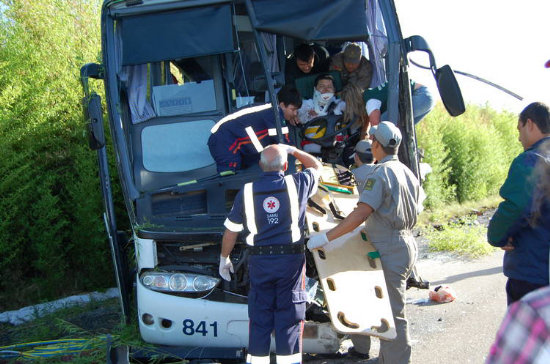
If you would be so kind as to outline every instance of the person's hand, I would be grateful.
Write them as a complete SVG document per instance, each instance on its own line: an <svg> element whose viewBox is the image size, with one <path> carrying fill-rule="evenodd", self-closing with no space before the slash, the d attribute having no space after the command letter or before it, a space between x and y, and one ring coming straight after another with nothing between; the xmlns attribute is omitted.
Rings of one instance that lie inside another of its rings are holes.
<svg viewBox="0 0 550 364"><path fill-rule="evenodd" d="M326 233L319 233L321 234L316 234L311 236L307 244L307 248L311 251L317 249L318 249L329 243Z"/></svg>
<svg viewBox="0 0 550 364"><path fill-rule="evenodd" d="M310 109L308 112L309 116L314 117L316 117L318 115L316 111L314 109Z"/></svg>
<svg viewBox="0 0 550 364"><path fill-rule="evenodd" d="M283 144L279 144L280 148L281 146L285 152L290 155L293 155L294 152L297 151L297 148L291 145Z"/></svg>
<svg viewBox="0 0 550 364"><path fill-rule="evenodd" d="M225 280L227 281L231 281L231 277L229 273L229 272L234 273L234 270L233 265L229 257L230 256L224 257L220 254L219 272L220 276Z"/></svg>
<svg viewBox="0 0 550 364"><path fill-rule="evenodd" d="M505 251L510 251L515 249L514 245L512 244L513 240L513 238L511 237L509 237L506 245L502 246L501 249Z"/></svg>
<svg viewBox="0 0 550 364"><path fill-rule="evenodd" d="M298 117L296 117L298 116L294 117L288 120L288 121L292 126L296 126L300 124L301 124L301 123Z"/></svg>

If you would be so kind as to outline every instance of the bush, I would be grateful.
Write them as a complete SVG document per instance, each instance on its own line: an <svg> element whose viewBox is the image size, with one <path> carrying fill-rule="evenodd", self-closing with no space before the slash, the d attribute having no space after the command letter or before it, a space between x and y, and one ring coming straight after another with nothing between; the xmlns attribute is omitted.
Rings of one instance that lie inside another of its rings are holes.
<svg viewBox="0 0 550 364"><path fill-rule="evenodd" d="M469 106L466 113L456 118L448 116L442 106L438 104L434 110L417 127L418 141L419 147L424 149L425 161L431 165L433 172L427 176L425 183L425 189L428 196L426 207L438 207L445 203L457 201L462 202L479 200L497 194L500 187L506 177L511 160L521 152L521 146L517 139L517 133L516 129L517 117L507 112L498 113L488 107Z"/></svg>
<svg viewBox="0 0 550 364"><path fill-rule="evenodd" d="M100 0L76 0L70 1L48 0L13 0L5 7L0 26L0 55L2 71L0 78L0 146L3 156L0 160L0 171L3 177L0 183L0 275L5 278L0 282L0 310L12 308L42 300L47 300L78 291L93 290L114 285L111 260L102 221L102 203L97 176L96 155L87 148L80 102L82 95L79 79L79 68L86 62L97 59L100 48Z"/></svg>

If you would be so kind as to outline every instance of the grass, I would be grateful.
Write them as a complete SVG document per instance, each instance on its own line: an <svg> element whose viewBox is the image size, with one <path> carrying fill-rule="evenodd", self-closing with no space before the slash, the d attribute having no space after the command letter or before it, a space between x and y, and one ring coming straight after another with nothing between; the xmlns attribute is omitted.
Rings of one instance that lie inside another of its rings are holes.
<svg viewBox="0 0 550 364"><path fill-rule="evenodd" d="M487 243L486 236L487 231L486 227L475 223L476 221L472 218L466 219L461 219L457 222L454 222L443 225L438 225L438 228L432 227L424 231L424 235L428 240L429 250L436 252L446 251L456 253L470 257L475 258L490 254L497 249Z"/></svg>
<svg viewBox="0 0 550 364"><path fill-rule="evenodd" d="M140 349L151 353L150 363L163 362L165 356L156 350L154 346L143 341L140 336L137 324L134 319L129 325L122 323L118 298L101 301L92 301L86 304L63 309L18 326L12 326L8 324L0 324L0 363L21 363L30 360L40 363L76 363L80 364L105 363L107 359L107 350L109 346L114 347L126 345L134 349ZM37 352L41 353L45 350L59 350L66 353L49 358L39 356L31 359L29 355ZM9 358L3 355L6 350L19 351L28 357L20 356L16 358ZM63 346L63 341L80 346L71 354L70 348ZM189 363L183 359L176 362L171 358L171 363ZM16 348L7 348L8 346L34 344ZM44 342L54 341L51 346L45 346ZM134 312L130 317L137 317Z"/></svg>
<svg viewBox="0 0 550 364"><path fill-rule="evenodd" d="M462 203L449 203L444 206L441 206L435 209L424 210L418 217L417 227L421 228L425 228L430 225L443 223L459 216L468 216L484 210L496 208L501 201L500 196L492 196L481 200Z"/></svg>
<svg viewBox="0 0 550 364"><path fill-rule="evenodd" d="M422 230L422 235L427 239L429 250L435 252L450 252L469 257L475 258L490 254L497 249L488 244L486 239L487 229L484 224L479 224L476 219L478 214L486 210L496 208L501 199L497 196L493 196L479 201L460 204L452 204L433 210L424 211L419 217L418 227Z"/></svg>

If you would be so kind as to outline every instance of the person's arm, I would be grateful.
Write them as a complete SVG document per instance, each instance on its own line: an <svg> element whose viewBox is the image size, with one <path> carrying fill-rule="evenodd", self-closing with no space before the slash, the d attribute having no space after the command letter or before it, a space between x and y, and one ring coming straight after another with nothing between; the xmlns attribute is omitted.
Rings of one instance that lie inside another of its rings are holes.
<svg viewBox="0 0 550 364"><path fill-rule="evenodd" d="M537 363L545 353L545 348L548 338L548 327L540 313L528 302L523 299L509 306L507 313L502 322L498 330L495 340L490 349L486 364L494 364L506 362L511 363L520 361L527 363ZM518 343L528 343L533 343L530 345L518 345ZM543 310L547 308L542 306Z"/></svg>
<svg viewBox="0 0 550 364"><path fill-rule="evenodd" d="M222 241L221 256L225 258L229 256L235 245L239 232L235 232L228 229L226 229L223 236Z"/></svg>
<svg viewBox="0 0 550 364"><path fill-rule="evenodd" d="M313 168L319 171L322 169L322 165L320 161L315 157L307 153L296 148L291 146L287 146L287 153L292 155L301 162L304 168Z"/></svg>
<svg viewBox="0 0 550 364"><path fill-rule="evenodd" d="M508 176L500 190L500 194L503 200L499 205L489 223L487 234L488 240L491 245L498 247L503 247L511 243L511 229L516 226L517 228L517 223L528 204L532 194L534 186L529 181L532 172L532 168L524 163L523 158L520 154L511 164Z"/></svg>
<svg viewBox="0 0 550 364"><path fill-rule="evenodd" d="M320 248L327 244L331 241L340 237L343 235L352 231L364 222L374 210L371 206L365 203L359 202L353 212L351 213L335 227L326 233L315 234L311 236L307 244L308 249L312 250Z"/></svg>
<svg viewBox="0 0 550 364"><path fill-rule="evenodd" d="M362 90L369 89L372 78L373 71L371 63L364 57L362 57L360 65L357 71L350 74L350 78L352 82L358 86Z"/></svg>
<svg viewBox="0 0 550 364"><path fill-rule="evenodd" d="M355 209L343 220L335 227L327 232L327 239L331 241L340 237L343 235L352 231L364 222L370 215L374 210L368 204L359 202Z"/></svg>
<svg viewBox="0 0 550 364"><path fill-rule="evenodd" d="M368 133L368 127L378 125L380 122L382 101L373 98L368 100L366 104L366 111L368 117L363 124L361 132L361 139L364 139Z"/></svg>
<svg viewBox="0 0 550 364"><path fill-rule="evenodd" d="M311 114L312 111L314 111L313 101L311 99L303 100L303 102L301 107L298 111L298 124L302 124L306 123L313 118ZM294 122L292 121L289 122L293 125L297 125L292 123Z"/></svg>

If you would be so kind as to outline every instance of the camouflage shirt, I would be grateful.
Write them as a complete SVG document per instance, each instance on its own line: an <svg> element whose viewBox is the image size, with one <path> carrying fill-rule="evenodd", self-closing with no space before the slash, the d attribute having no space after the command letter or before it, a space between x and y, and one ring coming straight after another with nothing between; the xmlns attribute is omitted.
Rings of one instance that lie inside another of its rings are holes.
<svg viewBox="0 0 550 364"><path fill-rule="evenodd" d="M340 71L342 80L344 86L350 83L354 84L359 87L363 91L369 87L372 79L373 72L373 68L369 60L364 57L362 57L358 68L353 72L348 72L344 66L344 58L342 52L331 57L330 70L335 70Z"/></svg>

